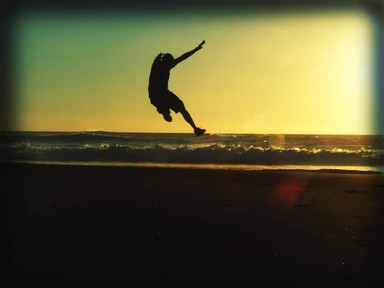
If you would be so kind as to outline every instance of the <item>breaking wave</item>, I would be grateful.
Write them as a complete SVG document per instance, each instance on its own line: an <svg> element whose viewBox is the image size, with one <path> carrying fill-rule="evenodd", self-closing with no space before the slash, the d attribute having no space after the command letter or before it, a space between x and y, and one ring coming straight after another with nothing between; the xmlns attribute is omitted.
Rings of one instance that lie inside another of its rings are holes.
<svg viewBox="0 0 384 288"><path fill-rule="evenodd" d="M162 144L148 145L128 145L124 143L117 144L115 143L101 142L99 137L97 142L87 140L87 144L77 138L75 143L42 143L21 142L0 146L0 150L3 160L61 161L114 162L146 163L144 162L158 163L215 164L239 164L262 165L324 165L351 166L355 165L364 166L384 166L384 154L379 151L368 150L363 148L359 150L351 150L338 148L324 149L311 149L300 147L290 147L268 146L270 147L215 144L166 145Z"/></svg>

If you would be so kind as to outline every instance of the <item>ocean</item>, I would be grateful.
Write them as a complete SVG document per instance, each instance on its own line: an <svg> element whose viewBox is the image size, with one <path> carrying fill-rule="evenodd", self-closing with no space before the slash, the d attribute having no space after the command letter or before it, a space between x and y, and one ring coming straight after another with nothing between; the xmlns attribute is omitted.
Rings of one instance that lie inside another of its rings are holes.
<svg viewBox="0 0 384 288"><path fill-rule="evenodd" d="M197 168L256 170L313 170L378 172L384 173L384 136L362 135L285 135L251 134L208 134L197 138L193 134L175 133L121 133L113 132L94 131L90 132L0 132L0 162L20 162L92 165L125 166L151 166Z"/></svg>

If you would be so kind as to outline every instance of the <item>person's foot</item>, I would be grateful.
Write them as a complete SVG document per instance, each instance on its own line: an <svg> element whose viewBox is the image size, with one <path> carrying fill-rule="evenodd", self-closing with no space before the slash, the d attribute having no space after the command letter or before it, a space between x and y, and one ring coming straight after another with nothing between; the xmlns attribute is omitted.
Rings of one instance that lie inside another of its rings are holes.
<svg viewBox="0 0 384 288"><path fill-rule="evenodd" d="M164 120L168 122L172 122L172 118L170 114L163 114L163 116Z"/></svg>
<svg viewBox="0 0 384 288"><path fill-rule="evenodd" d="M200 136L204 134L206 131L205 129L196 128L195 130L194 128L194 132L196 136Z"/></svg>

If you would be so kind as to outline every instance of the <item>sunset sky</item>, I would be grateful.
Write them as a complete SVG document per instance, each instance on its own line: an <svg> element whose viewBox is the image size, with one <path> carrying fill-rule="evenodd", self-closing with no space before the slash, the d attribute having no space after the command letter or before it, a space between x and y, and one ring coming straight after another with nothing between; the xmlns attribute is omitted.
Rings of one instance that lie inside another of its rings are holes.
<svg viewBox="0 0 384 288"><path fill-rule="evenodd" d="M196 47L203 40L207 40L204 48L172 70L169 88L182 99L197 125L214 133L371 134L371 115L373 91L372 84L372 46L373 36L370 18L364 11L356 9L332 10L312 10L304 12L264 11L250 9L234 11L155 12L127 12L111 15L107 13L73 14L24 13L17 17L15 29L16 93L15 102L16 112L15 129L34 131L73 131L96 130L136 132L190 132L191 128L180 115L174 115L172 123L166 123L149 102L147 91L149 72L154 57L160 52L170 52L176 57Z"/></svg>

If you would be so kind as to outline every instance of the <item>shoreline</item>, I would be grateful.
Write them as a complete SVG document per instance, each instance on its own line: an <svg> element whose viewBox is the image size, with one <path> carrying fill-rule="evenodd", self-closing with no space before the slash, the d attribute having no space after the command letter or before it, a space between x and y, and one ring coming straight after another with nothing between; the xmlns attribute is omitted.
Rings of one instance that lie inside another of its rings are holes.
<svg viewBox="0 0 384 288"><path fill-rule="evenodd" d="M40 165L63 166L74 166L97 167L115 167L152 168L156 169L158 168L171 169L214 170L239 171L269 171L315 173L325 173L348 174L369 174L384 175L384 167L368 166L341 166L319 165L268 165L234 164L202 164L180 163L163 163L145 162L141 163L137 162L125 162L79 161L46 161L24 160L15 160L13 161L0 161L0 166L3 165Z"/></svg>
<svg viewBox="0 0 384 288"><path fill-rule="evenodd" d="M312 171L290 171L190 169L176 168L24 164L18 163L0 163L2 186L1 199L5 231L5 278L23 288L35 284L45 287L90 287L210 287L219 285L227 287L276 285L289 283L297 287L349 286L354 287L383 284L383 237L382 228L384 221L384 176L380 174L354 173L335 173Z"/></svg>

